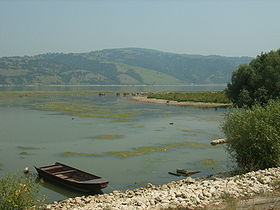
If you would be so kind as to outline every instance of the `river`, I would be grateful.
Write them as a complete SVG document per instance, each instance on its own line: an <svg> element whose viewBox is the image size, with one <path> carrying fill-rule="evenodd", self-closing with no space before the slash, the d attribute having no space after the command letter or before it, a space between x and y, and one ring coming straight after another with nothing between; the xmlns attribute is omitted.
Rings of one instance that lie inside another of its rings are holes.
<svg viewBox="0 0 280 210"><path fill-rule="evenodd" d="M1 98L0 103L0 175L10 172L22 172L24 167L29 167L32 173L36 173L33 166L39 166L48 165L58 161L103 177L109 180L109 187L103 190L104 194L114 190L129 189L145 186L148 182L157 185L184 178L170 175L168 171L175 172L177 168L200 170L202 172L194 176L203 176L227 170L232 163L228 158L223 146L212 146L208 143L213 139L223 136L219 128L225 114L226 108L205 108L173 106L154 104L146 104L130 100L129 97L117 96L113 93L109 93L104 96L98 96L98 94L49 94L37 96L22 96L15 98ZM196 87L190 86L115 86L93 86L91 87L57 87L39 88L39 90L112 90L154 91L163 90L219 90L225 87L205 86ZM48 202L82 195L77 193L41 180L41 191L48 196ZM38 90L38 87L14 88L2 88L0 93L4 93L8 90Z"/></svg>

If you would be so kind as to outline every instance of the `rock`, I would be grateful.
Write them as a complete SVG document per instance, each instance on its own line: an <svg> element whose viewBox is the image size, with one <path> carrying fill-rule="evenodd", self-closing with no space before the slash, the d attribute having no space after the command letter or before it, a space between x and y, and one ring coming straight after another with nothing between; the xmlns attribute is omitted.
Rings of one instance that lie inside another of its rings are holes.
<svg viewBox="0 0 280 210"><path fill-rule="evenodd" d="M185 179L184 180L185 183L189 183L190 184L195 183L195 179L194 179L190 177L189 177Z"/></svg>
<svg viewBox="0 0 280 210"><path fill-rule="evenodd" d="M153 184L149 183L146 185L146 188L153 188L155 186Z"/></svg>
<svg viewBox="0 0 280 210"><path fill-rule="evenodd" d="M226 143L226 139L215 139L217 140L213 140L209 143L212 145L214 145Z"/></svg>
<svg viewBox="0 0 280 210"><path fill-rule="evenodd" d="M154 209L158 210L172 207L176 208L183 207L181 208L191 209L204 208L211 203L219 203L221 200L221 196L226 192L235 197L246 195L252 196L260 192L269 192L273 190L272 183L280 177L280 168L273 168L275 169L263 170L232 177L226 177L225 175L213 176L202 179L194 179L190 177L183 180L176 181L160 186L155 186L150 183L147 184L146 188L141 188L133 190L117 191L107 194L91 196L85 196L69 199L44 206L44 209L73 209L77 210L98 209L150 209Z"/></svg>

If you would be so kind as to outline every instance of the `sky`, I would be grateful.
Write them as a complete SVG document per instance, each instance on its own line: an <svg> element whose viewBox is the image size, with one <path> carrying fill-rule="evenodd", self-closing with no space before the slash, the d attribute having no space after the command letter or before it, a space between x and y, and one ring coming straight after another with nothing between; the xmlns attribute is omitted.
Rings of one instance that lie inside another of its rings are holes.
<svg viewBox="0 0 280 210"><path fill-rule="evenodd" d="M58 52L69 53L87 52L104 49L133 47L160 50L169 52L189 54L233 56L249 56L254 57L261 53L280 48L280 0L274 0L0 0L0 56L19 56Z"/></svg>

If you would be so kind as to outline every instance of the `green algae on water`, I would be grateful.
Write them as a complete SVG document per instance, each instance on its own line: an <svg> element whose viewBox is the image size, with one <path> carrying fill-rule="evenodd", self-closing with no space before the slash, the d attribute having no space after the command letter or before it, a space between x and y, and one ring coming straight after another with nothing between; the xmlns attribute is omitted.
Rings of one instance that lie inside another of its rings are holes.
<svg viewBox="0 0 280 210"><path fill-rule="evenodd" d="M149 153L147 152L128 151L121 151L119 152L107 152L107 154L112 155L118 156L120 158L126 158L130 157L139 156Z"/></svg>
<svg viewBox="0 0 280 210"><path fill-rule="evenodd" d="M205 148L210 146L207 144L196 142L176 142L178 143L162 144L164 145L154 146L148 146L136 147L132 149L135 151L119 151L107 152L107 154L113 155L117 156L121 158L126 158L135 156L139 156L149 154L155 152L167 152L172 149L179 147L183 147L200 148Z"/></svg>
<svg viewBox="0 0 280 210"><path fill-rule="evenodd" d="M190 163L188 163L197 167L202 167L206 169L213 168L211 169L216 168L217 168L219 164L219 161L212 159L208 158L210 159L203 159L199 161Z"/></svg>
<svg viewBox="0 0 280 210"><path fill-rule="evenodd" d="M136 119L114 119L116 120L112 120L112 122L127 122L136 121Z"/></svg>
<svg viewBox="0 0 280 210"><path fill-rule="evenodd" d="M143 146L145 147L141 147L133 148L137 151L140 151L149 153L152 152L166 152L169 148L165 146Z"/></svg>
<svg viewBox="0 0 280 210"><path fill-rule="evenodd" d="M18 154L23 155L29 155L29 153L27 152L21 152Z"/></svg>
<svg viewBox="0 0 280 210"><path fill-rule="evenodd" d="M182 135L186 136L198 136L198 134L194 133L186 133Z"/></svg>
<svg viewBox="0 0 280 210"><path fill-rule="evenodd" d="M212 166L217 165L217 161L213 159L203 159L202 161L201 159L201 164L204 166Z"/></svg>
<svg viewBox="0 0 280 210"><path fill-rule="evenodd" d="M123 138L125 135L121 134L110 134L106 135L99 135L92 138L96 139L100 139L104 140L117 139Z"/></svg>
<svg viewBox="0 0 280 210"><path fill-rule="evenodd" d="M131 126L131 128L144 128L146 126L142 125L138 125L140 126Z"/></svg>
<svg viewBox="0 0 280 210"><path fill-rule="evenodd" d="M65 152L61 155L64 157L80 156L91 157L101 157L102 155L103 154L95 153L89 153L79 152L81 153L77 152Z"/></svg>
<svg viewBox="0 0 280 210"><path fill-rule="evenodd" d="M196 142L179 142L175 143L172 143L163 145L166 146L168 148L184 147L199 148L204 148L209 147L209 145L204 143Z"/></svg>
<svg viewBox="0 0 280 210"><path fill-rule="evenodd" d="M38 150L41 148L29 146L17 146L17 148L24 150Z"/></svg>

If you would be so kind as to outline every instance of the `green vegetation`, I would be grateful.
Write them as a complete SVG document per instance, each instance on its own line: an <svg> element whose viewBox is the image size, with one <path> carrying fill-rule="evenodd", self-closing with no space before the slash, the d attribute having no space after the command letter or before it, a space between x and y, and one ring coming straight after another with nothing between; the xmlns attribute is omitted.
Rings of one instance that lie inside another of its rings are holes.
<svg viewBox="0 0 280 210"><path fill-rule="evenodd" d="M165 100L182 102L186 101L199 102L220 103L229 103L231 102L223 91L181 91L179 92L168 92L156 93L152 93L148 95L148 98L165 99Z"/></svg>
<svg viewBox="0 0 280 210"><path fill-rule="evenodd" d="M204 166L211 167L217 164L217 161L212 159L203 159L202 161L201 159L201 164Z"/></svg>
<svg viewBox="0 0 280 210"><path fill-rule="evenodd" d="M128 118L124 119L117 119L111 121L113 122L127 122L136 121L136 119L131 119Z"/></svg>
<svg viewBox="0 0 280 210"><path fill-rule="evenodd" d="M17 210L36 209L41 205L43 204L44 200L44 199L39 196L38 191L39 193L39 188L38 184L35 183L35 179L31 175L27 175L21 176L17 175L9 174L0 179L0 209L9 210Z"/></svg>
<svg viewBox="0 0 280 210"><path fill-rule="evenodd" d="M239 58L235 58L216 56L205 56L183 55L144 49L131 48L129 49L118 49L104 50L87 53L71 53L67 54L59 53L51 53L34 56L14 57L4 57L0 58L0 84L7 85L62 85L113 84L179 84L183 83L210 84L223 84L227 82L231 72L240 64L247 63L252 59L247 57Z"/></svg>
<svg viewBox="0 0 280 210"><path fill-rule="evenodd" d="M133 148L134 151L121 151L107 152L107 154L114 155L115 155L121 158L126 158L135 156L139 156L147 154L154 152L167 152L171 150L172 149L180 147L188 147L200 149L200 148L204 148L208 147L208 144L201 143L197 142L177 142L175 143L165 144L157 146L146 146Z"/></svg>
<svg viewBox="0 0 280 210"><path fill-rule="evenodd" d="M252 60L249 64L242 65L233 73L231 81L228 85L226 92L229 98L239 107L248 106L250 107L257 103L266 104L269 100L278 98L280 95L280 48L279 50L266 53L259 55L256 59Z"/></svg>
<svg viewBox="0 0 280 210"><path fill-rule="evenodd" d="M233 159L237 162L239 169L246 171L248 171L280 166L280 123L279 119L280 115L280 101L269 101L267 105L263 107L260 105L255 105L250 109L234 109L227 114L222 128L227 139L227 143L226 146L227 150Z"/></svg>
<svg viewBox="0 0 280 210"><path fill-rule="evenodd" d="M275 180L274 180L272 184L273 187L274 185L274 189L279 192L280 192L280 178L279 178Z"/></svg>
<svg viewBox="0 0 280 210"><path fill-rule="evenodd" d="M25 150L38 150L41 148L29 146L17 146L17 148Z"/></svg>
<svg viewBox="0 0 280 210"><path fill-rule="evenodd" d="M111 155L115 155L121 158L125 158L139 156L146 154L147 154L147 152L143 152L131 151L117 151L115 152L107 152L107 154Z"/></svg>
<svg viewBox="0 0 280 210"><path fill-rule="evenodd" d="M121 134L110 134L106 135L101 135L95 136L92 138L97 139L105 140L118 139L122 138L126 135Z"/></svg>
<svg viewBox="0 0 280 210"><path fill-rule="evenodd" d="M81 96L97 96L99 92L97 91L4 91L0 93L0 104L7 105L20 105L32 107L34 109L42 110L47 111L55 111L60 112L64 114L86 118L116 118L115 122L125 122L134 121L137 119L130 119L127 117L133 117L138 115L142 111L137 109L129 112L122 108L118 107L120 109L111 109L110 106L99 106L98 103L94 103L91 99L83 98L85 100L81 101ZM114 92L105 92L108 93L116 93Z"/></svg>
<svg viewBox="0 0 280 210"><path fill-rule="evenodd" d="M64 157L80 156L91 157L100 157L103 155L98 153L93 153L77 152L65 152L61 155Z"/></svg>
<svg viewBox="0 0 280 210"><path fill-rule="evenodd" d="M27 152L21 152L18 154L23 155L29 155L29 153Z"/></svg>

